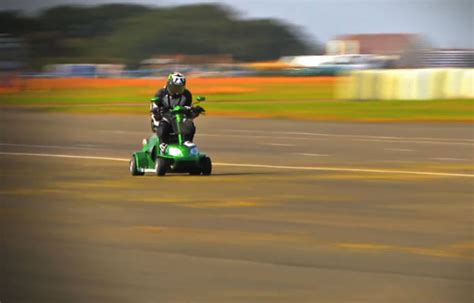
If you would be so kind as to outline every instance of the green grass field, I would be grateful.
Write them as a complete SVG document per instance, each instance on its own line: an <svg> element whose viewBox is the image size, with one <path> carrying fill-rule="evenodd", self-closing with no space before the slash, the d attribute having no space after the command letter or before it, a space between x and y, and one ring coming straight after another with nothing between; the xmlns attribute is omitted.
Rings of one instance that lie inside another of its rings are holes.
<svg viewBox="0 0 474 303"><path fill-rule="evenodd" d="M257 84L247 83L240 83L231 87L207 87L203 91L202 87L191 88L196 96L203 92L207 99L204 105L209 115L216 115L316 120L327 121L374 121L387 122L394 121L417 122L424 121L447 122L474 122L474 100L399 101L342 101L334 99L334 84L330 82L309 82L284 84L269 81ZM149 101L156 89L150 86L120 86L104 88L56 88L25 90L21 92L0 94L0 103L3 108L20 107L40 111L44 111L103 114L108 113L135 114L148 115Z"/></svg>

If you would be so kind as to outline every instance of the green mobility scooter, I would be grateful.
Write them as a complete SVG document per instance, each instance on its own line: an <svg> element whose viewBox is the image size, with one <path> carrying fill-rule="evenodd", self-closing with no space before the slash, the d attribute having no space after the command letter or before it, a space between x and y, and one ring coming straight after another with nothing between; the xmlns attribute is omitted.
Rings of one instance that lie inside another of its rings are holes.
<svg viewBox="0 0 474 303"><path fill-rule="evenodd" d="M191 175L210 175L212 171L212 165L211 158L205 154L200 152L195 143L184 142L180 126L190 109L181 106L177 106L170 110L175 120L175 132L170 134L170 141L166 149L163 153L160 150L160 142L159 137L155 134L151 136L148 140L144 139L142 149L134 153L131 158L129 166L130 172L133 176L138 176L143 175L148 172L152 172L159 176L163 176L167 173L188 173ZM205 97L199 96L196 100L200 102L205 100Z"/></svg>

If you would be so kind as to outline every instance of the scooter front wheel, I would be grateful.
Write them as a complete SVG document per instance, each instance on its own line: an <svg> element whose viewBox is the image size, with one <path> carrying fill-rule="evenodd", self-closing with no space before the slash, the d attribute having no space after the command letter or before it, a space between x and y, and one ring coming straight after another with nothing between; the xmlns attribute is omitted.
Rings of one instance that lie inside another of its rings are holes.
<svg viewBox="0 0 474 303"><path fill-rule="evenodd" d="M137 164L135 156L132 156L132 157L129 163L129 168L131 175L136 176L140 176L144 175L144 172L138 170Z"/></svg>
<svg viewBox="0 0 474 303"><path fill-rule="evenodd" d="M159 176L164 176L166 173L169 167L168 162L166 159L159 157L156 160L156 175Z"/></svg>

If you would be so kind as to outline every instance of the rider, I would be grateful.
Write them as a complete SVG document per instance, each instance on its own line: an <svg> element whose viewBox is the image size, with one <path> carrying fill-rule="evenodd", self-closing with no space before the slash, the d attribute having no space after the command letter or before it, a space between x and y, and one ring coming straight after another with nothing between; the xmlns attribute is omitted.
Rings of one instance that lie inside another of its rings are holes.
<svg viewBox="0 0 474 303"><path fill-rule="evenodd" d="M192 94L186 87L186 79L184 75L178 72L169 74L166 85L157 92L152 100L153 101L150 107L152 122L152 127L161 141L160 148L161 152L164 153L169 143L170 133L174 132L176 125L170 110L179 105L187 109L188 111L184 120L181 125L181 130L185 143L188 144L192 142L195 132L195 127L192 119L204 111L200 106L192 107Z"/></svg>

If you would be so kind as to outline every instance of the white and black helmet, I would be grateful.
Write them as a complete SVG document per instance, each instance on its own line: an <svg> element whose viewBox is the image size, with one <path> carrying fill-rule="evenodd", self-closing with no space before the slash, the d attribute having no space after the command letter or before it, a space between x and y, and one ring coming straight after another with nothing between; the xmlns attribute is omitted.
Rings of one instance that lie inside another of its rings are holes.
<svg viewBox="0 0 474 303"><path fill-rule="evenodd" d="M186 81L186 79L184 75L178 72L174 72L174 73L169 74L167 83L166 88L168 92L169 93L173 95L179 95L183 93L185 89Z"/></svg>

